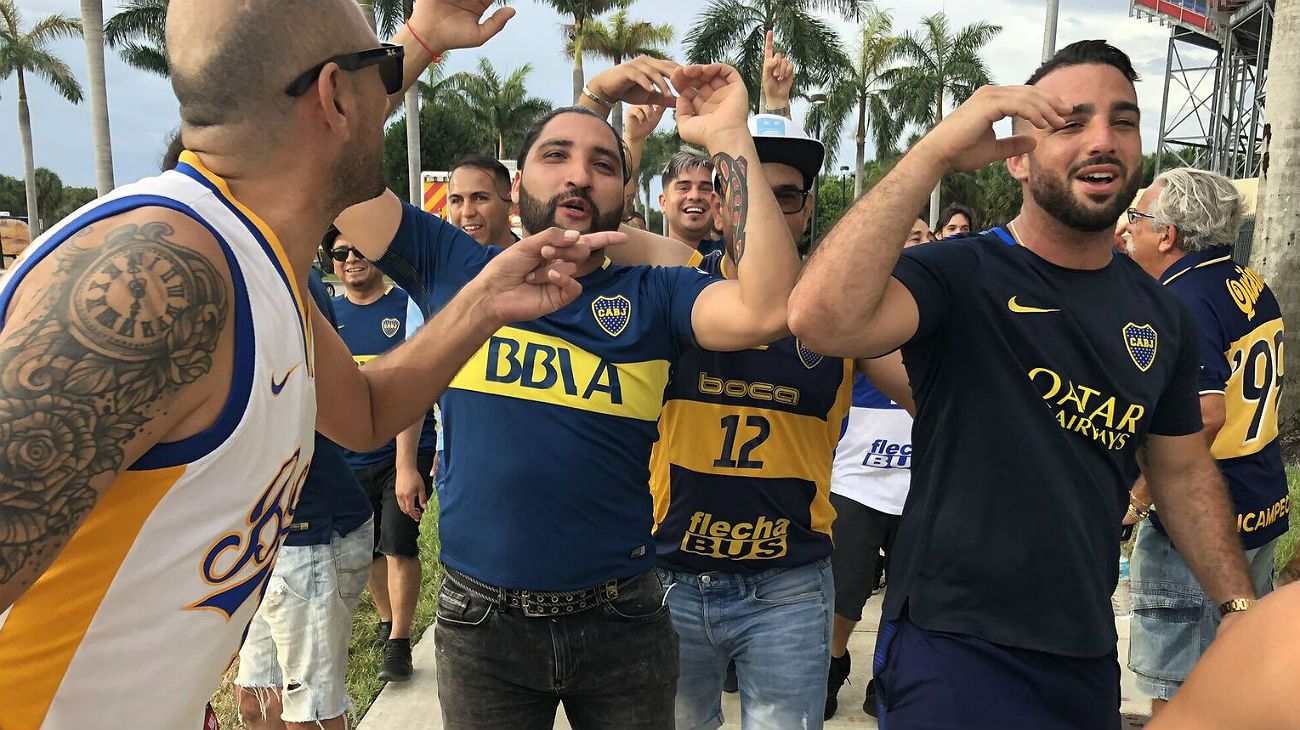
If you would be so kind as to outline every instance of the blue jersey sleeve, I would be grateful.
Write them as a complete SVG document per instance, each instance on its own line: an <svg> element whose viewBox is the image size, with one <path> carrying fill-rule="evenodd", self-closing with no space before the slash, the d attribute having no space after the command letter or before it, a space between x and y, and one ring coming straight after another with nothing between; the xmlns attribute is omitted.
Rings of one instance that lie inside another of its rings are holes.
<svg viewBox="0 0 1300 730"><path fill-rule="evenodd" d="M332 326L337 327L337 317L327 288L319 272L313 267L309 274L308 283L309 293L324 316Z"/></svg>
<svg viewBox="0 0 1300 730"><path fill-rule="evenodd" d="M414 336L417 330L424 324L425 320L423 313L413 298L408 298L406 317L405 338L410 339Z"/></svg>
<svg viewBox="0 0 1300 730"><path fill-rule="evenodd" d="M978 268L978 257L973 246L986 245L980 240L946 242L940 246L931 244L912 247L903 251L893 271L893 277L906 287L915 300L919 315L918 329L912 341L924 339L939 330L951 312L958 307L969 290L973 272Z"/></svg>
<svg viewBox="0 0 1300 730"><path fill-rule="evenodd" d="M664 300L666 313L671 335L678 347L683 350L694 348L696 344L692 320L692 313L698 296L707 287L722 280L694 268L676 266L674 267L654 267L651 271L657 278Z"/></svg>
<svg viewBox="0 0 1300 730"><path fill-rule="evenodd" d="M376 265L410 296L425 313L435 311L462 285L472 279L499 250L481 246L467 234L444 220L403 202L402 221L387 250Z"/></svg>

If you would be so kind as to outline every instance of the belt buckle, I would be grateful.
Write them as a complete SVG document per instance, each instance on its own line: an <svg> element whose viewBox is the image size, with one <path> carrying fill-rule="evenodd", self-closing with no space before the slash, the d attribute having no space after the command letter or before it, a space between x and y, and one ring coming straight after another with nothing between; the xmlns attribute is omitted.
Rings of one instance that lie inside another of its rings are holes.
<svg viewBox="0 0 1300 730"><path fill-rule="evenodd" d="M519 591L520 604L520 608L526 617L546 617L550 615L546 610L541 597L529 591Z"/></svg>

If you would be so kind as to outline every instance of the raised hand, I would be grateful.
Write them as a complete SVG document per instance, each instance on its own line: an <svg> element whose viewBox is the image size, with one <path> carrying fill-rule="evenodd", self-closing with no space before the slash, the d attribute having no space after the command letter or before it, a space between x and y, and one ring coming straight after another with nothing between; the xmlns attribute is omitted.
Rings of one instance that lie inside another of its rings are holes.
<svg viewBox="0 0 1300 730"><path fill-rule="evenodd" d="M630 145L637 144L645 141L656 128L668 107L657 104L627 106L624 124L624 139Z"/></svg>
<svg viewBox="0 0 1300 730"><path fill-rule="evenodd" d="M455 49L480 47L502 30L507 22L517 12L512 8L500 8L480 24L480 20L494 0L416 0L409 22L419 38L439 53Z"/></svg>
<svg viewBox="0 0 1300 730"><path fill-rule="evenodd" d="M672 83L679 93L676 108L676 120L681 138L688 143L708 147L710 138L720 133L741 130L747 134L748 92L740 73L726 63L680 67L673 72Z"/></svg>
<svg viewBox="0 0 1300 730"><path fill-rule="evenodd" d="M675 61L657 59L647 56L639 56L633 59L603 71L588 82L587 87L592 93L609 102L622 102L632 104L650 104L673 106L677 100L669 83L671 76L680 66Z"/></svg>
<svg viewBox="0 0 1300 730"><path fill-rule="evenodd" d="M1064 115L1070 113L1071 107L1059 98L1032 86L986 86L979 89L929 133L915 146L935 155L950 170L974 171L991 163L1030 152L1037 146L1034 138L1027 134L1016 134L998 140L992 126L1006 117L1021 119L1040 129L1059 129L1065 125Z"/></svg>
<svg viewBox="0 0 1300 730"><path fill-rule="evenodd" d="M503 325L510 322L530 320L554 312L573 301L581 292L581 285L573 278L579 264L585 262L595 250L625 242L627 235L616 232L602 232L580 236L576 231L565 231L558 228L551 228L519 241L494 258L471 283L478 288L495 322Z"/></svg>
<svg viewBox="0 0 1300 730"><path fill-rule="evenodd" d="M768 30L766 35L762 76L762 86L765 108L775 110L788 108L795 71L793 63L782 54L774 51L774 31Z"/></svg>

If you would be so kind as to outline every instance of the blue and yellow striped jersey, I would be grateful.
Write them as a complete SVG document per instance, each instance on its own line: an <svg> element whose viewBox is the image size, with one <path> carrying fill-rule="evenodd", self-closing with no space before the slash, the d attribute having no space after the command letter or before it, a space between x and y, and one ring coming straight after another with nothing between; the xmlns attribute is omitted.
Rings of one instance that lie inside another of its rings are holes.
<svg viewBox="0 0 1300 730"><path fill-rule="evenodd" d="M727 354L694 349L682 355L675 365L651 463L658 558L668 568L695 571L755 572L772 568L804 565L828 556L832 550L831 527L835 514L828 497L833 456L851 401L851 361L815 354L792 336L765 347ZM720 273L722 254L714 252L699 264L708 273Z"/></svg>
<svg viewBox="0 0 1300 730"><path fill-rule="evenodd" d="M1187 304L1197 322L1200 339L1200 393L1223 393L1226 419L1211 448L1229 488L1236 514L1236 524L1246 549L1258 548L1287 531L1289 507L1288 489L1278 437L1279 396L1284 372L1282 337L1284 328L1279 306L1271 290L1254 270L1233 263L1231 247L1221 247L1186 255L1162 274L1161 281ZM1157 513L1153 512L1153 524L1159 527Z"/></svg>
<svg viewBox="0 0 1300 730"><path fill-rule="evenodd" d="M648 466L672 362L695 345L690 313L700 292L716 279L687 267L607 266L578 279L584 289L576 301L549 316L500 328L464 365L440 401L444 430L444 460L439 483L439 525L444 563L475 578L500 587L537 590L570 590L644 572L654 565ZM400 229L378 265L430 314L447 302L501 250L483 246L447 222L407 205Z"/></svg>

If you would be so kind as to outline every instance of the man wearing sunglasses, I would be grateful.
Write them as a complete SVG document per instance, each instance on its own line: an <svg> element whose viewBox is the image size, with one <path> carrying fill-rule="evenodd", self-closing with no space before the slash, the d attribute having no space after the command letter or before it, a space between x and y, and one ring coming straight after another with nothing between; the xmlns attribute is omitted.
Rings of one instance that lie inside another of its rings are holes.
<svg viewBox="0 0 1300 730"><path fill-rule="evenodd" d="M504 328L473 358L441 401L445 444L439 503L444 573L435 632L443 725L457 730L549 726L561 701L574 728L672 728L678 649L661 584L656 576L648 466L671 364L685 350L702 347L733 351L769 342L784 331L784 299L798 267L797 254L771 193L759 177L752 139L744 127L748 94L737 71L724 65L674 68L657 89L623 97L634 103L675 103L681 137L708 148L726 174L729 226L750 248L737 280L719 281L687 267L616 266L597 253L580 270L585 293L578 303L534 323ZM563 108L539 120L524 139L515 191L525 232L555 225L584 231L616 229L620 223L628 171L605 107L601 113ZM348 211L338 220L341 231L426 307L434 311L466 278L501 251L479 246L446 224L387 195ZM682 98L667 95L669 77Z"/></svg>
<svg viewBox="0 0 1300 730"><path fill-rule="evenodd" d="M5 447L0 473L0 726L29 728L142 727L195 728L264 592L313 452L315 429L350 449L373 449L422 416L471 354L505 324L552 312L579 296L572 259L587 261L592 247L619 241L618 233L582 237L547 231L507 250L475 273L415 339L360 368L306 294L307 276L324 230L343 208L381 191L382 128L395 68L412 83L437 51L478 44L498 31L513 11L504 8L480 26L488 0L421 0L398 40L424 39L418 52L383 49L353 0L171 0L166 42L186 148L175 169L105 195L34 242L0 287L0 397Z"/></svg>

